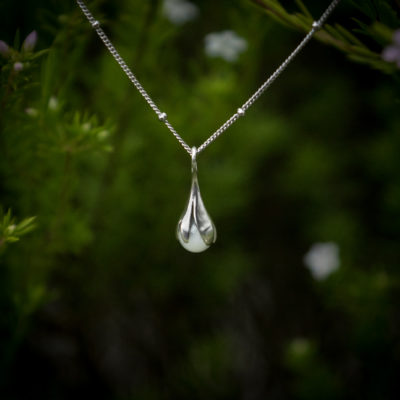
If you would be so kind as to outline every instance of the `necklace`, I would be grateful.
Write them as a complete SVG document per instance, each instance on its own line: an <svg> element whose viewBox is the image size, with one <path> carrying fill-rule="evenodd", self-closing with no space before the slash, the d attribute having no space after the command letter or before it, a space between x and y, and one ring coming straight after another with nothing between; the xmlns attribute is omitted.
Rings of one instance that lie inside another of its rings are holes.
<svg viewBox="0 0 400 400"><path fill-rule="evenodd" d="M191 163L192 179L189 199L177 226L176 234L178 240L186 250L196 253L201 252L209 248L216 240L217 235L215 226L204 205L200 192L197 176L197 155L205 149L213 142L235 122L244 115L247 110L269 87L285 69L288 65L310 40L316 31L322 28L323 24L341 0L333 0L319 19L313 22L309 32L295 49L273 73L231 117L222 125L202 144L198 148L189 146L182 138L167 119L167 114L161 111L137 79L118 52L101 27L100 22L96 20L82 0L76 0L82 11L106 47L130 80L160 120L175 137L184 149L191 157Z"/></svg>

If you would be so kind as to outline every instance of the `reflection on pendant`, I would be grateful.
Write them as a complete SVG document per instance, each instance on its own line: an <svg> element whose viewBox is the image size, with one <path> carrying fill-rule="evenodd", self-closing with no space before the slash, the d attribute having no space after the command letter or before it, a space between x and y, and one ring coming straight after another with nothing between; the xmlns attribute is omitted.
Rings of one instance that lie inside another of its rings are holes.
<svg viewBox="0 0 400 400"><path fill-rule="evenodd" d="M208 214L201 197L197 176L197 166L196 157L197 151L196 147L192 147L192 181L189 199L185 210L182 215L177 227L177 237L179 241L186 250L196 253L201 252L210 247L210 245L216 241L216 229L209 215Z"/></svg>

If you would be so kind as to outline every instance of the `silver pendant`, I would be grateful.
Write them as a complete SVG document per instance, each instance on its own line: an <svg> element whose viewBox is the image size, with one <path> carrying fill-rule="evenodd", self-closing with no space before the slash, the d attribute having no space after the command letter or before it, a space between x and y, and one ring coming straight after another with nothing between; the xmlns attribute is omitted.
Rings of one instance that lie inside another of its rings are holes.
<svg viewBox="0 0 400 400"><path fill-rule="evenodd" d="M208 213L205 207L201 197L197 176L197 164L196 159L197 151L196 147L192 147L192 181L189 199L187 205L177 226L177 237L182 246L188 251L196 253L201 252L209 248L216 240L217 235L215 226Z"/></svg>

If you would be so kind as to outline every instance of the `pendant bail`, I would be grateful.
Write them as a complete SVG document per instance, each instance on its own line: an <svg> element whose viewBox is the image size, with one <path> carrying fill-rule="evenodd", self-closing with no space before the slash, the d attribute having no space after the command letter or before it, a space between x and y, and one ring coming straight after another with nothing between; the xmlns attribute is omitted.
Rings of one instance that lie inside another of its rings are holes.
<svg viewBox="0 0 400 400"><path fill-rule="evenodd" d="M192 174L195 173L197 173L197 152L198 152L196 147L194 146L193 146L191 151L192 165L191 163Z"/></svg>

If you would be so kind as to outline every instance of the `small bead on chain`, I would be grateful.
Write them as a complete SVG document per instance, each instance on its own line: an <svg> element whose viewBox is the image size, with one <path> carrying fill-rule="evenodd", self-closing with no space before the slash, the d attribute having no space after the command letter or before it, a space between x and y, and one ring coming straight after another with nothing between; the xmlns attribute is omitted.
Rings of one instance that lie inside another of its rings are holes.
<svg viewBox="0 0 400 400"><path fill-rule="evenodd" d="M159 120L163 122L165 122L167 119L167 114L164 112L160 112L158 115Z"/></svg>
<svg viewBox="0 0 400 400"><path fill-rule="evenodd" d="M312 28L316 30L320 30L322 27L321 23L318 21L314 21L312 24Z"/></svg>
<svg viewBox="0 0 400 400"><path fill-rule="evenodd" d="M242 108L238 108L237 111L237 113L239 117L243 117L245 114L245 110Z"/></svg>

